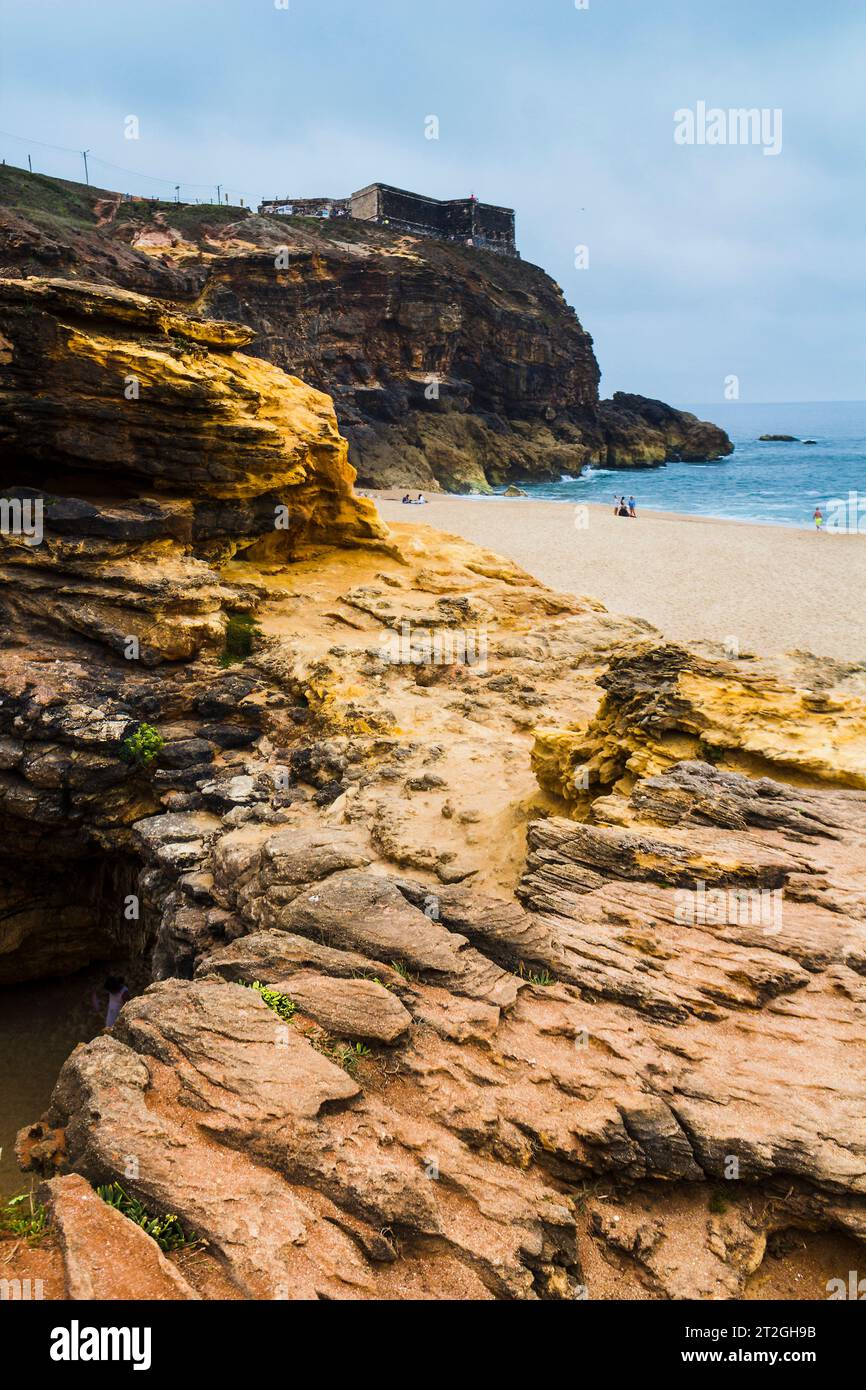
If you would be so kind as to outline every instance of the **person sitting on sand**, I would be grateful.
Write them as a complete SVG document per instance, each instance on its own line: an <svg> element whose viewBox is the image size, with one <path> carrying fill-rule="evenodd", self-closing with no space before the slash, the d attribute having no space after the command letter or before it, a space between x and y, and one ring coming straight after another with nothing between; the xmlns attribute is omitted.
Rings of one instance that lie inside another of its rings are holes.
<svg viewBox="0 0 866 1390"><path fill-rule="evenodd" d="M619 507L617 512L617 516L629 518L630 513L624 497L621 497Z"/></svg>
<svg viewBox="0 0 866 1390"><path fill-rule="evenodd" d="M819 505L815 510L813 518L816 530L820 532L823 528L824 520L823 513Z"/></svg>
<svg viewBox="0 0 866 1390"><path fill-rule="evenodd" d="M418 495L417 502L418 505L426 505L426 500L422 492L421 494Z"/></svg>

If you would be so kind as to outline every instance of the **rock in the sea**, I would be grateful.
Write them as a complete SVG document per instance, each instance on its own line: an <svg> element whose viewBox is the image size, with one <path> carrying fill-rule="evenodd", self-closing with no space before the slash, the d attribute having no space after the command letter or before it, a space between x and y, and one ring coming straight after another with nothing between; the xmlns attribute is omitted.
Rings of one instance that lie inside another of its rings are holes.
<svg viewBox="0 0 866 1390"><path fill-rule="evenodd" d="M600 402L599 420L605 443L605 450L601 460L606 467L656 466L669 461L696 463L722 459L734 452L734 447L724 430L689 413L678 410L661 402L618 391L611 400Z"/></svg>

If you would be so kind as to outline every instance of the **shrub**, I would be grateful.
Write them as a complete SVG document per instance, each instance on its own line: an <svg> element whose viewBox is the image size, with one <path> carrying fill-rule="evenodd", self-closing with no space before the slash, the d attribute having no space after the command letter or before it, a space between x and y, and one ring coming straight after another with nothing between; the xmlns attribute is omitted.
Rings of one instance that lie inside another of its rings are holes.
<svg viewBox="0 0 866 1390"><path fill-rule="evenodd" d="M269 988L257 980L246 986L257 992L268 1007L286 1022L290 1022L296 1012L296 1005L286 996Z"/></svg>
<svg viewBox="0 0 866 1390"><path fill-rule="evenodd" d="M141 723L135 732L124 740L121 749L121 755L126 761L142 767L148 766L158 755L164 746L164 739L155 727L147 723Z"/></svg>
<svg viewBox="0 0 866 1390"><path fill-rule="evenodd" d="M225 631L224 647L219 659L221 667L242 663L255 651L256 639L260 632L260 627L253 615L248 613L233 614L228 618Z"/></svg>

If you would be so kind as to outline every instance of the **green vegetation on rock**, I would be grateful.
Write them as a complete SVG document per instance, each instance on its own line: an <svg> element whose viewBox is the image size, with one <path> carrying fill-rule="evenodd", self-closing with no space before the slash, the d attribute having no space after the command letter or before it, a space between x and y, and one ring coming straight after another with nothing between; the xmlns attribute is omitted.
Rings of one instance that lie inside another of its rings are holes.
<svg viewBox="0 0 866 1390"><path fill-rule="evenodd" d="M219 659L221 666L225 667L242 663L253 653L260 628L252 613L233 614L226 622L224 647Z"/></svg>
<svg viewBox="0 0 866 1390"><path fill-rule="evenodd" d="M158 1244L165 1253L197 1243L197 1237L186 1235L175 1213L152 1217L140 1201L126 1192L118 1182L98 1186L96 1190L100 1198L139 1227Z"/></svg>
<svg viewBox="0 0 866 1390"><path fill-rule="evenodd" d="M125 739L121 747L121 755L125 761L129 762L141 767L147 767L152 763L164 746L164 739L155 727L143 721L134 733Z"/></svg>
<svg viewBox="0 0 866 1390"><path fill-rule="evenodd" d="M7 1235L25 1239L31 1244L35 1244L47 1234L49 1227L47 1208L34 1199L33 1191L28 1191L17 1195L7 1200L0 1208L0 1236Z"/></svg>

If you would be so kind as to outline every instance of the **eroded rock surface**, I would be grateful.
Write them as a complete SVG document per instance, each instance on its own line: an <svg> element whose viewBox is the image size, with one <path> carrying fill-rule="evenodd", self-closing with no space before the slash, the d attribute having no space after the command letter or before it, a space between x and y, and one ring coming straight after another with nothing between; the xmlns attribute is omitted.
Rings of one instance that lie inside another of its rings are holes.
<svg viewBox="0 0 866 1390"><path fill-rule="evenodd" d="M0 487L26 520L17 530L13 512L0 533L0 614L8 627L64 629L102 641L127 658L133 642L143 663L182 659L221 642L228 613L254 609L258 596L242 584L227 586L213 566L241 549L284 558L303 543L380 541L384 534L371 504L351 495L353 475L328 397L241 351L253 336L245 326L205 320L132 292L74 281L32 279L0 281L0 330L7 345L0 367Z"/></svg>
<svg viewBox="0 0 866 1390"><path fill-rule="evenodd" d="M158 1245L140 1228L102 1200L87 1181L77 1174L51 1179L40 1187L39 1196L49 1211L52 1229L59 1245L63 1267L64 1297L69 1300L102 1301L130 1300L171 1301L196 1299L199 1295L161 1252Z"/></svg>
<svg viewBox="0 0 866 1390"><path fill-rule="evenodd" d="M52 1188L66 1267L83 1290L101 1264L107 1216L81 1185L119 1181L154 1214L175 1213L207 1253L178 1274L201 1297L565 1299L580 1297L742 1297L786 1232L835 1241L866 1239L864 672L798 657L774 664L670 647L646 624L610 616L596 602L552 593L512 564L458 539L403 525L387 536L351 492L345 449L323 397L242 352L248 329L121 292L43 282L7 285L6 427L30 454L32 493L61 498L45 554L7 537L0 586L5 625L0 697L0 977L4 983L146 947L154 983L125 1006L114 1028L67 1059L45 1120L21 1137L22 1161L76 1187ZM84 411L64 428L44 363L52 349L105 423L101 455ZM257 509L282 495L280 476L298 503L297 545L264 539ZM154 372L135 437L111 382L139 360ZM206 633L238 609L258 616L247 654L218 653ZM161 736L152 763L129 761L124 745L147 724ZM161 391L178 405L178 448L166 434ZM170 266L149 261L151 281L174 285L181 252ZM299 294L317 247L305 245L292 270ZM341 273L395 249L348 250ZM126 660L120 635L143 636L141 660ZM129 486L108 495L113 457ZM190 576L206 570L207 604ZM194 266L187 291L207 298ZM243 244L244 276L258 252Z"/></svg>

